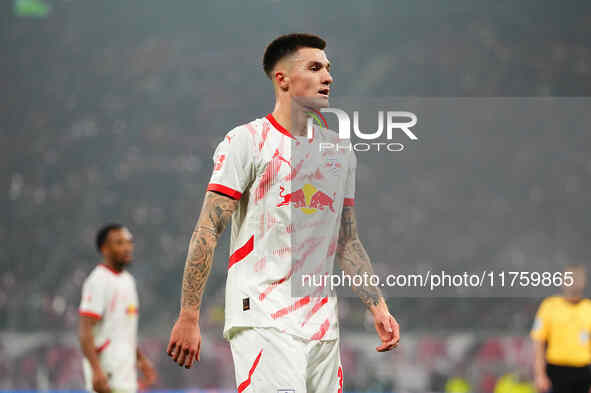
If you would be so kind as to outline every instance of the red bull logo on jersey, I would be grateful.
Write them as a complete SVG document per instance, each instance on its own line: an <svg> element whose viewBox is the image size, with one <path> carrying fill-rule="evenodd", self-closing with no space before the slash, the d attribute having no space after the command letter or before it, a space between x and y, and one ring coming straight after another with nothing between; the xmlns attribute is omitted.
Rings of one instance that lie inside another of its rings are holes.
<svg viewBox="0 0 591 393"><path fill-rule="evenodd" d="M310 184L306 184L298 190L285 194L285 188L281 185L279 196L281 197L281 201L277 205L277 207L288 206L299 209L306 214L312 214L327 209L334 213L335 212L334 205L335 193L333 193L332 197Z"/></svg>
<svg viewBox="0 0 591 393"><path fill-rule="evenodd" d="M138 313L138 309L135 305L131 304L127 306L125 312L128 315L137 315Z"/></svg>

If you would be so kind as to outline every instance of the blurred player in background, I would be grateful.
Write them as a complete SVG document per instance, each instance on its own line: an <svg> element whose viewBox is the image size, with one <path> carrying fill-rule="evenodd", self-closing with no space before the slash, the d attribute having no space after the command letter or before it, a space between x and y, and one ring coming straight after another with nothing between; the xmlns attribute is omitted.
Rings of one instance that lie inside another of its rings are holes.
<svg viewBox="0 0 591 393"><path fill-rule="evenodd" d="M104 258L102 262L94 268L83 284L81 304L79 310L80 317L79 338L82 351L84 355L83 366L87 389L99 393L133 393L137 391L137 379L136 366L142 371L144 378L142 385L150 385L155 382L156 373L150 362L142 353L137 345L138 297L134 277L124 269L132 262L133 239L129 230L119 224L108 224L99 230L96 239L97 248Z"/></svg>
<svg viewBox="0 0 591 393"><path fill-rule="evenodd" d="M566 267L565 272L572 272L573 285L569 286L564 285L562 296L553 296L544 300L539 307L531 334L534 344L535 357L534 361L535 383L539 392L570 393L588 393L591 386L591 301L583 297L586 280L586 272L583 265L574 265Z"/></svg>
<svg viewBox="0 0 591 393"><path fill-rule="evenodd" d="M183 278L180 314L172 330L167 352L179 365L190 368L195 360L199 360L201 337L199 326L201 299L219 237L232 217L231 248L226 288L224 337L230 341L234 363L238 392L276 392L280 391L342 393L343 375L340 360L336 297L313 292L305 296L293 296L292 291L298 283L291 279L304 262L313 262L320 270L324 261L330 261L326 270L331 273L334 259L347 274L373 274L369 258L358 237L354 206L356 157L352 151L344 150L323 154L318 149L319 143L339 143L336 133L316 126L312 140L306 139L309 112L327 106L332 79L323 39L310 34L292 34L276 38L266 49L263 60L264 70L273 83L276 99L273 113L230 130L214 153L214 166L200 215L191 238ZM353 288L372 313L376 330L381 341L377 351L388 351L399 343L399 326L389 310L379 289L365 283ZM295 232L302 241L296 246L292 236ZM297 179L303 185L296 189Z"/></svg>

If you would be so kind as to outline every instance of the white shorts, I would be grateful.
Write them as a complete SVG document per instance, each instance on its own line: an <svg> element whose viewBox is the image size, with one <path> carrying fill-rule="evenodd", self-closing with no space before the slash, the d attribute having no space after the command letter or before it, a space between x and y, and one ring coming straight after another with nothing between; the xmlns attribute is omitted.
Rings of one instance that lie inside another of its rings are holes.
<svg viewBox="0 0 591 393"><path fill-rule="evenodd" d="M238 393L342 393L343 377L338 340L324 341L303 339L286 333L282 333L273 328L244 328L233 333L230 339L231 351L233 356Z"/></svg>

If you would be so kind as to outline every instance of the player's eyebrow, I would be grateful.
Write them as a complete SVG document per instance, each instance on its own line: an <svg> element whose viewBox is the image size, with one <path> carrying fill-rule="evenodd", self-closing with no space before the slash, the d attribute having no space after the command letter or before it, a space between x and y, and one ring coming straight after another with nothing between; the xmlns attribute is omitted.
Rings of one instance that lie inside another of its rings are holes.
<svg viewBox="0 0 591 393"><path fill-rule="evenodd" d="M313 66L318 65L322 67L324 66L328 69L326 70L330 70L331 64L330 60L325 63L321 63L323 62L316 60L312 60L308 65L308 67L312 67Z"/></svg>

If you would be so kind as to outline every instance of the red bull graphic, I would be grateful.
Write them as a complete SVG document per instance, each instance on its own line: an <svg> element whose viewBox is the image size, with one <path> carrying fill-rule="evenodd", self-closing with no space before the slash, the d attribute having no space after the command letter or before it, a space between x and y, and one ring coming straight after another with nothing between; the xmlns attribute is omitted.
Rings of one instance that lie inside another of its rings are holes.
<svg viewBox="0 0 591 393"><path fill-rule="evenodd" d="M324 210L325 207L327 207L334 213L335 211L333 206L334 198L336 193L334 193L332 198L325 193L321 191L317 191L312 197L310 207L314 209Z"/></svg>
<svg viewBox="0 0 591 393"><path fill-rule="evenodd" d="M286 206L292 203L294 207L299 208L306 207L305 195L302 189L300 189L294 192L284 195L285 188L282 186L280 186L280 197L284 199L276 207Z"/></svg>
<svg viewBox="0 0 591 393"><path fill-rule="evenodd" d="M303 187L286 195L285 192L285 188L281 185L279 195L282 199L277 205L277 207L292 205L292 207L301 209L305 214L312 214L327 209L334 213L335 213L334 204L336 193L331 197L327 194L319 190L311 184L305 184Z"/></svg>
<svg viewBox="0 0 591 393"><path fill-rule="evenodd" d="M133 304L131 304L127 306L125 312L128 315L137 315L138 313L138 308Z"/></svg>

